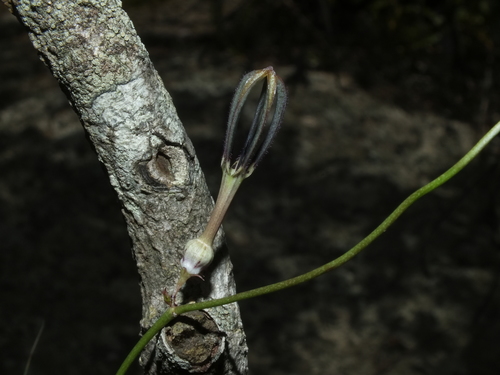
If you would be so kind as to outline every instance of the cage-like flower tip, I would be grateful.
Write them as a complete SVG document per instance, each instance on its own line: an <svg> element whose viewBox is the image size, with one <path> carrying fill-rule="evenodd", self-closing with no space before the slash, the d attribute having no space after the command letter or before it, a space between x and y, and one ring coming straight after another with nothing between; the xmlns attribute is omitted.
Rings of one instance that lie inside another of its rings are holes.
<svg viewBox="0 0 500 375"><path fill-rule="evenodd" d="M267 151L276 135L282 120L287 101L287 95L285 86L281 78L277 76L272 67L267 68L250 72L243 77L238 86L235 93L231 104L222 161L222 166L225 172L233 176L241 176L245 178L251 174ZM265 80L262 89L260 97L247 139L239 156L233 161L231 161L231 156L235 130L244 104L252 88L261 80ZM260 142L263 131L267 124L267 120L274 104L275 102L275 108L273 116L268 128L268 133L264 140Z"/></svg>
<svg viewBox="0 0 500 375"><path fill-rule="evenodd" d="M181 261L181 266L187 271L189 275L197 275L206 267L212 262L214 256L214 252L212 246L208 244L199 238L197 238L187 242L184 255Z"/></svg>

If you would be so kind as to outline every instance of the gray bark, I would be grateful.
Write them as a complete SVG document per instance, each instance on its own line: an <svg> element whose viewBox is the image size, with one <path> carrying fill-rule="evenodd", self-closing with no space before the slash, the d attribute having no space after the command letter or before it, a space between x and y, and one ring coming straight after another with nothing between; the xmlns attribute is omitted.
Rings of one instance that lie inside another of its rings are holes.
<svg viewBox="0 0 500 375"><path fill-rule="evenodd" d="M161 291L165 288L169 292L173 291L180 270L179 263L185 243L200 234L206 223L213 204L192 145L185 132L170 98L130 20L117 0L56 0L4 1L28 30L32 43L70 100L93 144L99 159L106 167L111 183L123 205L123 211L133 245L133 252L141 279L143 306L142 330L147 330L166 308ZM147 348L140 359L148 374L174 374L182 368L190 372L220 374L243 374L247 372L246 344L237 304L211 309L204 314L187 317L162 332ZM200 300L217 298L235 293L232 267L220 232L215 242L216 256L205 282L191 281L180 299ZM189 333L201 324L205 327L197 336Z"/></svg>

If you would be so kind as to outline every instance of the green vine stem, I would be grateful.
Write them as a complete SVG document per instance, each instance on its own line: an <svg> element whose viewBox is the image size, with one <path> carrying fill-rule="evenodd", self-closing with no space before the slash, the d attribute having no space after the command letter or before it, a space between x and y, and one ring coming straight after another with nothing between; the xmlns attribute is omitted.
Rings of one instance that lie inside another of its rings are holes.
<svg viewBox="0 0 500 375"><path fill-rule="evenodd" d="M274 292L297 285L315 278L344 264L358 254L384 232L400 217L402 213L418 199L445 183L465 167L500 131L500 121L482 138L478 142L472 149L453 166L441 175L426 185L416 191L403 201L381 224L359 243L339 257L328 263L305 274L280 282L237 294L223 298L178 306L174 307L169 307L155 323L141 338L131 351L122 364L116 375L124 375L131 364L138 356L149 341L165 326L176 316L191 311L205 309L223 305L259 296Z"/></svg>

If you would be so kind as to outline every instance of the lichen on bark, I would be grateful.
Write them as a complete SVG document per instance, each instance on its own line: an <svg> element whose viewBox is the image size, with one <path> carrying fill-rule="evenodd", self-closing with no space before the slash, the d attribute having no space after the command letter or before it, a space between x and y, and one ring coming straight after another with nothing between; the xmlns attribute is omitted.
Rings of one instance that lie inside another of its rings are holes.
<svg viewBox="0 0 500 375"><path fill-rule="evenodd" d="M143 309L142 330L147 329L166 308L161 289L173 290L179 271L179 263L185 243L200 234L206 223L213 204L192 145L183 128L171 99L162 82L120 1L109 0L3 1L27 29L32 43L66 94L91 140L99 159L105 166L111 182L123 206L123 212L133 245L133 252L141 279ZM222 374L243 374L247 372L246 344L237 304L211 309L208 313L225 337L225 350L216 364ZM214 245L218 253L204 284L194 283L187 289L191 297L199 300L226 296L235 292L232 268L220 231ZM141 360L149 374L174 373L177 364L167 362L176 360L167 356L165 335L161 335L146 348Z"/></svg>

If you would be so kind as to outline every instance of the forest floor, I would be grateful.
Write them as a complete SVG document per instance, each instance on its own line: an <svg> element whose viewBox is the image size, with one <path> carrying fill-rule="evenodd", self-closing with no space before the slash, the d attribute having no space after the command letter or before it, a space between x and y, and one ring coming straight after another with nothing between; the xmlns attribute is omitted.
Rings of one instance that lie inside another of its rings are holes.
<svg viewBox="0 0 500 375"><path fill-rule="evenodd" d="M500 221L498 141L452 181L415 204L386 234L348 264L305 285L240 304L248 342L251 374L288 375L316 374L399 375L496 375L500 366L500 287ZM0 8L0 277L1 283L0 374L21 374L42 321L45 326L32 363L31 374L112 374L138 338L141 305L137 274L119 204L74 112L46 67L38 59L25 31L5 9ZM223 225L234 265L238 290L242 291L298 275L337 257L361 240L412 192L439 175L462 157L485 131L464 122L440 117L414 106L411 110L395 106L387 94L382 101L375 93L385 89L363 90L349 74L307 71L307 83L289 86L289 103L283 126L272 148L254 175L243 184ZM249 70L247 58L207 48L203 43L203 11L174 25L168 23L176 14L131 8L130 15L144 41L194 145L213 195L218 191L220 156L230 98L241 75ZM285 79L293 74L295 67L274 65L275 71ZM254 69L274 64L272 60L253 61ZM141 373L137 366L131 373Z"/></svg>

